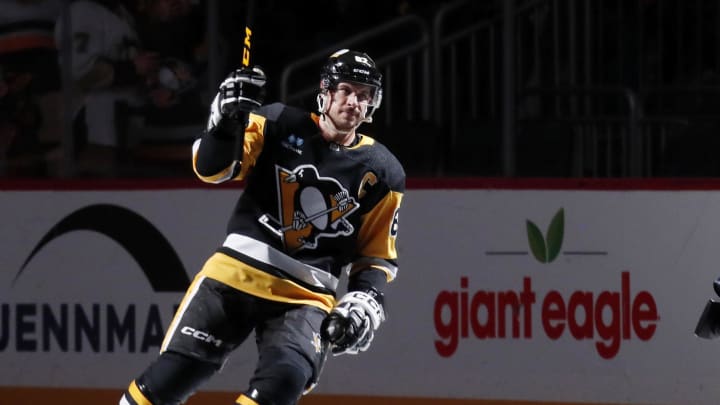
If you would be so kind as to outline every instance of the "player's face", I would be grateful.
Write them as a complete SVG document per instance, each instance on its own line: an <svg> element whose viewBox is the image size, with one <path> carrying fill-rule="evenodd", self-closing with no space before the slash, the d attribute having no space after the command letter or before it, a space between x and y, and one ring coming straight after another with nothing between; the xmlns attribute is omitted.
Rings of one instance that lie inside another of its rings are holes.
<svg viewBox="0 0 720 405"><path fill-rule="evenodd" d="M336 127L342 131L349 131L355 128L363 118L368 106L372 99L373 91L373 87L366 85L355 83L342 82L337 85L336 89L331 91L332 102L327 113L333 121Z"/></svg>

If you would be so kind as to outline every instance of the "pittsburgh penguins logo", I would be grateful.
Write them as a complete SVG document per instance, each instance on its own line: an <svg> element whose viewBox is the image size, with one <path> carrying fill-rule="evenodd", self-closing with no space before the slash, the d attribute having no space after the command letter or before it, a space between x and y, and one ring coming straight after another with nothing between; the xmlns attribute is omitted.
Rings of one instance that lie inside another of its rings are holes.
<svg viewBox="0 0 720 405"><path fill-rule="evenodd" d="M294 252L303 249L316 249L319 237L334 237L351 235L355 227L345 218L351 213L359 208L359 204L337 180L327 177L320 177L316 168L311 165L301 165L292 171L276 166L276 177L280 219L279 220L267 214L262 215L259 219L261 223L282 239L287 249Z"/></svg>

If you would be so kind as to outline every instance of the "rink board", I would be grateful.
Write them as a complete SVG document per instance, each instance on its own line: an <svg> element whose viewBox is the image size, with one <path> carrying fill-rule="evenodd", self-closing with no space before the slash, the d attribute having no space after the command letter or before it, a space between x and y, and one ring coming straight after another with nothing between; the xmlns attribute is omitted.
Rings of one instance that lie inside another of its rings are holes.
<svg viewBox="0 0 720 405"><path fill-rule="evenodd" d="M410 187L400 214L400 273L388 292L388 321L378 333L370 351L359 356L331 358L315 391L301 403L305 405L332 403L359 404L373 396L373 403L422 404L424 400L440 399L449 404L714 404L720 395L720 365L716 356L720 341L700 340L692 334L702 307L712 295L711 283L720 273L717 258L720 229L720 191L707 187L692 189L532 188ZM106 403L118 395L155 355L163 333L183 292L166 280L182 273L190 279L222 239L226 221L240 189L175 188L171 189L76 189L69 191L35 189L1 191L0 210L6 214L0 240L0 398L13 398L12 404L37 403L48 396L65 403ZM251 343L234 354L224 369L190 403L225 403L244 387L256 359ZM128 242L127 232L143 235L154 229L158 244Z"/></svg>
<svg viewBox="0 0 720 405"><path fill-rule="evenodd" d="M42 403L52 403L56 405L101 404L113 404L117 403L119 393L115 390L85 389L14 388L0 387L0 394L8 404L19 405L34 405ZM540 405L549 403L541 403L534 401L476 400L466 399L452 399L444 398L440 400L429 398L377 397L367 396L330 395L317 394L304 397L298 405L436 405L440 402L444 405ZM201 392L191 398L185 405L229 405L236 399L236 394L224 392ZM581 405L611 405L597 403L591 404L584 403ZM575 405L573 404L563 403L563 405Z"/></svg>

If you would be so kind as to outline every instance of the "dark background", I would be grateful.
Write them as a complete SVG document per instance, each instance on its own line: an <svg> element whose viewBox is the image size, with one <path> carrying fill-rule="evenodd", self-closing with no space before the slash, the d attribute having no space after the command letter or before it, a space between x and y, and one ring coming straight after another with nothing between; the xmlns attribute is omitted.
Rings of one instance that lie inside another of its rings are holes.
<svg viewBox="0 0 720 405"><path fill-rule="evenodd" d="M314 109L314 92L321 63L333 51L347 46L368 53L377 61L385 77L385 96L374 122L360 129L384 143L401 159L411 177L720 177L717 155L720 145L718 111L720 101L720 0L605 0L423 1L401 0L373 1L318 0L298 2L269 0L252 3L252 63L263 66L268 76L266 102L282 101ZM63 46L20 49L7 48L2 37L26 27L11 11L0 23L0 175L10 178L23 177L191 177L189 150L192 140L203 128L209 102L220 80L240 63L249 2L214 0L187 1L188 9L164 21L148 11L150 6L180 7L182 0L100 1L111 6L124 5L132 14L142 47L162 54L164 59L186 63L193 75L171 107L154 105L147 78L138 78L134 84L146 91L147 106L119 108L122 136L139 137L136 143L121 141L109 150L95 152L78 126L78 116L61 108L68 105L68 75L63 73ZM16 5L55 10L55 19L62 19L70 1L18 0ZM25 13L25 21L52 23L51 12ZM47 93L55 93L55 109L42 104Z"/></svg>

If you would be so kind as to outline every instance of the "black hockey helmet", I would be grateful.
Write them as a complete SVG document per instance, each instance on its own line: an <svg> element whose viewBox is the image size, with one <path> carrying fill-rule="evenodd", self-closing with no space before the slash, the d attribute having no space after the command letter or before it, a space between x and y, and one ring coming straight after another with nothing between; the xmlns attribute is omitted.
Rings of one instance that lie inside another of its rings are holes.
<svg viewBox="0 0 720 405"><path fill-rule="evenodd" d="M320 86L323 93L327 92L327 90L335 89L340 82L350 82L368 85L374 88L372 100L368 105L368 110L365 117L369 121L374 111L379 107L382 97L382 75L377 68L376 64L366 53L345 49L341 49L332 54L322 68L321 73L321 81ZM321 104L320 109L324 112Z"/></svg>
<svg viewBox="0 0 720 405"><path fill-rule="evenodd" d="M374 86L378 89L382 87L382 76L378 70L375 63L367 54L346 49L342 49L332 54L322 68L321 77L323 87L329 89L335 88L339 82L343 81L352 82Z"/></svg>

